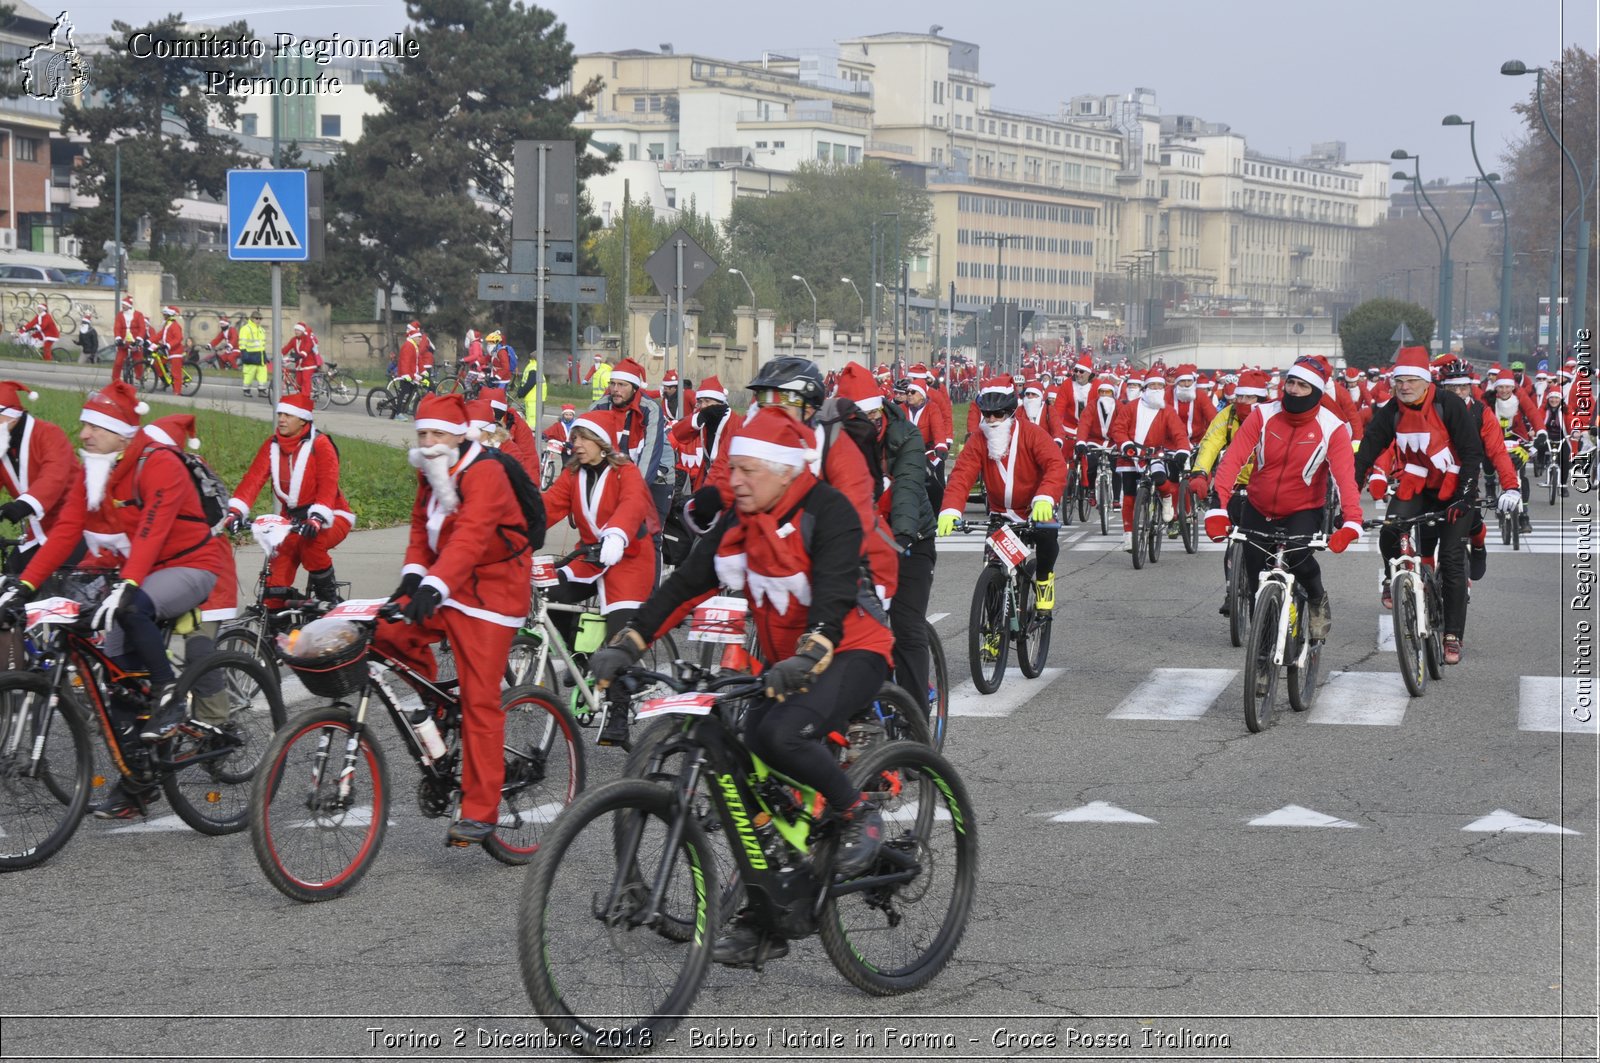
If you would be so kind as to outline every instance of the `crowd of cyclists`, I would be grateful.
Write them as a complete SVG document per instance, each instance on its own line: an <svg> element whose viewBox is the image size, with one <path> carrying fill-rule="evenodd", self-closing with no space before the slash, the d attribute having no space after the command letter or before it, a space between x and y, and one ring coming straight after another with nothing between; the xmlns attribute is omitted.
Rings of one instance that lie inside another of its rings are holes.
<svg viewBox="0 0 1600 1063"><path fill-rule="evenodd" d="M1322 356L1300 357L1285 371L1202 372L1190 364L1137 369L1084 348L1024 355L1018 373L999 373L965 359L824 373L808 357L780 356L759 367L741 414L717 377L694 384L668 371L655 388L631 357L596 368L590 409L567 404L542 432L515 408L516 357L498 331L466 334L462 359L484 378L474 398L428 390L433 346L413 321L396 356L396 378L418 388L409 541L391 597L406 621L381 628L385 653L433 677L432 645L445 636L456 649L463 718L462 803L449 838L478 843L493 833L503 770L502 665L531 605L530 565L548 524L570 518L580 549L543 594L556 603L595 602L607 641L588 661L593 680L610 683L710 594L736 592L748 598L769 701L746 721L745 740L768 764L823 794L840 833L839 868L865 868L880 844L881 824L818 739L845 726L889 678L913 693L929 690L928 610L941 537L957 532L976 488L990 516L1028 525L1038 614L1055 613L1060 507L1108 461L1119 483L1122 549L1132 550L1134 484L1144 476L1158 488L1162 520L1177 524L1182 479L1205 505L1205 533L1219 542L1234 528L1305 535L1323 526L1332 484L1338 516L1326 545L1339 553L1362 536L1361 486L1401 517L1438 509L1448 517L1423 537L1443 585L1445 664L1461 662L1469 581L1485 577L1484 526L1475 499L1493 483L1499 509L1523 519L1530 473L1514 459L1552 461L1564 496L1577 458L1594 445L1593 391L1576 364L1494 367L1482 379L1464 359L1403 347L1388 368L1334 370ZM175 358L184 350L174 306L158 331L125 299L113 329L118 353L111 381L85 399L74 445L64 429L30 415L26 386L0 382L0 517L23 525L26 540L0 584L0 617L11 619L73 567L114 574L110 590L87 614L115 659L150 676L150 704L118 706L117 728L131 742L161 743L181 723L183 708L164 699L175 679L162 627L197 609L210 639L240 610L232 542L262 498L294 527L273 558L269 584L281 592L305 569L312 598L338 601L334 554L359 519L341 488L339 448L317 425L308 379L320 363L315 333L299 324L283 350L303 386L277 400L274 422L243 479L221 502L193 455L201 446L190 414L153 420L119 371L147 337ZM1309 637L1327 639L1333 612L1313 550L1293 549L1287 564L1309 594ZM259 314L217 337L245 368L245 391L268 390ZM95 810L104 818L142 817L156 795L125 780ZM723 963L749 962L755 932L736 925L715 950ZM533 518L542 450L554 442L566 459ZM602 742L628 743L629 720L609 716ZM1267 556L1254 545L1244 554L1252 589ZM970 394L965 432L957 433L955 403ZM1378 542L1385 561L1398 549L1387 529Z"/></svg>

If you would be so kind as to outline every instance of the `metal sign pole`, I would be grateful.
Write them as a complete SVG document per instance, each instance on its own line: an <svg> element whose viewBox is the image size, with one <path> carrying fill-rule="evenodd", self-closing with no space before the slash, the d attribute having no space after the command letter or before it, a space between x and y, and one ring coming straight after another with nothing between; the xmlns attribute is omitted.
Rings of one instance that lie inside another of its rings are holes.
<svg viewBox="0 0 1600 1063"><path fill-rule="evenodd" d="M269 391L274 411L282 397L283 363L281 336L282 280L280 263L273 262L271 266L271 326L270 337L273 368Z"/></svg>
<svg viewBox="0 0 1600 1063"><path fill-rule="evenodd" d="M949 311L947 317L946 344L944 374L944 384L948 393L952 390L951 373L951 360L953 348L953 321L955 309L956 293L956 284L951 281Z"/></svg>
<svg viewBox="0 0 1600 1063"><path fill-rule="evenodd" d="M537 146L538 197L536 240L536 332L535 365L541 380L545 369L545 289L546 229L546 154L549 148L542 143ZM535 387L535 415L533 427L536 432L542 423L543 410L542 387Z"/></svg>
<svg viewBox="0 0 1600 1063"><path fill-rule="evenodd" d="M680 414L682 410L682 401L681 397L684 393L684 375L685 371L684 358L685 331L683 318L685 318L684 305L685 301L684 286L684 243L681 239L676 242L676 311L679 317L679 323L677 337L677 373L679 378ZM672 321L669 314L668 326L670 335Z"/></svg>

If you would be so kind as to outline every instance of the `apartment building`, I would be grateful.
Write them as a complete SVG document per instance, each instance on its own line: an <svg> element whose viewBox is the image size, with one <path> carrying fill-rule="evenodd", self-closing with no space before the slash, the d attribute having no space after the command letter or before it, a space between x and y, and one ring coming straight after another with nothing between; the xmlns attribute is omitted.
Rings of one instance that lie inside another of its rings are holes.
<svg viewBox="0 0 1600 1063"><path fill-rule="evenodd" d="M21 94L0 100L0 150L5 154L0 176L0 248L74 254L77 247L63 234L72 198L71 174L78 147L58 136L61 120L61 102ZM0 31L0 66L6 78L15 81L18 61L25 58L35 46L51 39L56 19L23 0L12 0L13 16Z"/></svg>

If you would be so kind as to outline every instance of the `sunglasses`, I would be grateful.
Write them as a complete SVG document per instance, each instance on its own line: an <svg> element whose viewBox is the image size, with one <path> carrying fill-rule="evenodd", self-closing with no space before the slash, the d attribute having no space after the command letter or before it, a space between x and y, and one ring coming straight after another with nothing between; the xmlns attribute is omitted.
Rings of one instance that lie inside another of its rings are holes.
<svg viewBox="0 0 1600 1063"><path fill-rule="evenodd" d="M1013 415L1008 412L983 412L981 415L983 421L1001 421L1009 418Z"/></svg>
<svg viewBox="0 0 1600 1063"><path fill-rule="evenodd" d="M755 395L755 402L758 407L802 407L805 403L800 393L774 389L757 391Z"/></svg>

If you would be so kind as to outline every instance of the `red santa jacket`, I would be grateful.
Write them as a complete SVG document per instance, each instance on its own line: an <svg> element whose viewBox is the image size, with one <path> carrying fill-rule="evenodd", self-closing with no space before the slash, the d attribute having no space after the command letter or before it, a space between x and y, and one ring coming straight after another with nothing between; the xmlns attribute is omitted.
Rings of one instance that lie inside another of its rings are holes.
<svg viewBox="0 0 1600 1063"><path fill-rule="evenodd" d="M541 431L542 439L559 441L564 444L570 441L572 422L567 422L559 419Z"/></svg>
<svg viewBox="0 0 1600 1063"><path fill-rule="evenodd" d="M58 340L60 335L58 326L48 311L41 311L31 318L20 327L19 331L25 335L33 335L42 340Z"/></svg>
<svg viewBox="0 0 1600 1063"><path fill-rule="evenodd" d="M397 353L396 362L396 372L399 377L416 377L421 371L421 361L422 345L419 337L406 337Z"/></svg>
<svg viewBox="0 0 1600 1063"><path fill-rule="evenodd" d="M726 495L729 490L727 457L732 436L743 423L743 416L729 408L713 429L699 428L700 411L675 423L670 432L674 446L690 475L691 490L710 484Z"/></svg>
<svg viewBox="0 0 1600 1063"><path fill-rule="evenodd" d="M119 311L114 319L113 332L115 340L120 343L149 339L149 321L142 312L135 310L130 314Z"/></svg>
<svg viewBox="0 0 1600 1063"><path fill-rule="evenodd" d="M1061 446L1065 438L1065 433L1057 418L1054 407L1047 399L1043 399L1039 414L1037 421L1028 415L1025 402L1019 402L1017 414L1019 420L1026 419L1043 429L1057 446Z"/></svg>
<svg viewBox="0 0 1600 1063"><path fill-rule="evenodd" d="M901 406L906 418L917 426L922 435L927 456L931 459L945 457L954 430L948 415L943 412L930 395L920 408L912 408L908 404Z"/></svg>
<svg viewBox="0 0 1600 1063"><path fill-rule="evenodd" d="M1111 425L1116 413L1121 406L1112 395L1103 396L1098 394L1082 412L1078 428L1078 441L1089 445L1108 446L1109 442Z"/></svg>
<svg viewBox="0 0 1600 1063"><path fill-rule="evenodd" d="M152 341L156 346L164 348L166 357L180 357L186 353L183 325L176 317L164 321L158 332L152 337Z"/></svg>
<svg viewBox="0 0 1600 1063"><path fill-rule="evenodd" d="M1131 443L1174 451L1188 450L1190 444L1189 437L1177 415L1169 405L1154 410L1140 400L1119 405L1112 419L1109 434L1109 444L1119 452L1115 467L1120 471L1134 470L1137 466L1133 460L1120 454L1123 444Z"/></svg>
<svg viewBox="0 0 1600 1063"><path fill-rule="evenodd" d="M198 491L181 457L174 448L152 443L142 432L136 434L110 474L100 506L87 515L86 530L117 540L127 558L120 564L121 577L141 583L154 571L174 567L198 568L217 573L220 582L233 568L232 555L220 538L211 534Z"/></svg>
<svg viewBox="0 0 1600 1063"><path fill-rule="evenodd" d="M274 434L262 444L230 501L230 508L247 517L263 486L270 481L274 498L274 512L296 519L315 516L328 525L339 517L354 525L354 516L340 488L340 460L332 440L308 426L301 433L289 438Z"/></svg>
<svg viewBox="0 0 1600 1063"><path fill-rule="evenodd" d="M944 494L941 513L962 513L968 494L980 475L985 485L988 508L991 513L1001 513L1013 520L1027 520L1032 503L1039 500L1058 501L1064 492L1067 472L1061 450L1042 428L1021 417L1014 419L1006 453L997 456L989 454L987 440L982 431L974 432L968 439L950 474Z"/></svg>
<svg viewBox="0 0 1600 1063"><path fill-rule="evenodd" d="M938 419L935 423L935 432L942 432L942 436L936 436L933 445L938 457L942 458L953 443L953 405L948 391L941 386L928 386L927 391L928 402L924 405L933 405L938 411Z"/></svg>
<svg viewBox="0 0 1600 1063"><path fill-rule="evenodd" d="M1059 387L1055 405L1058 422L1062 427L1065 440L1070 444L1078 439L1080 421L1085 410L1092 406L1097 396L1097 382L1091 379L1081 384L1073 380L1066 381Z"/></svg>
<svg viewBox="0 0 1600 1063"><path fill-rule="evenodd" d="M1197 445L1216 416L1217 410L1208 397L1197 389L1193 400L1187 402L1175 399L1175 411L1180 422L1184 427L1191 445Z"/></svg>
<svg viewBox="0 0 1600 1063"><path fill-rule="evenodd" d="M505 627L520 627L527 617L530 601L531 552L525 538L515 530L525 525L521 510L505 474L496 460L478 460L483 447L474 442L465 446L450 472L458 497L455 508L446 508L420 471L417 476L417 491L412 513L410 537L402 573L423 575L423 584L437 589L445 605L477 620Z"/></svg>
<svg viewBox="0 0 1600 1063"><path fill-rule="evenodd" d="M294 335L285 343L280 352L293 368L302 369L312 369L319 368L323 365L317 339L314 332Z"/></svg>
<svg viewBox="0 0 1600 1063"><path fill-rule="evenodd" d="M1521 483L1509 455L1501 425L1490 410L1481 402L1475 399L1467 402L1469 411L1480 428L1479 434L1482 441L1486 463L1493 466L1498 483L1507 487L1515 487Z"/></svg>
<svg viewBox="0 0 1600 1063"><path fill-rule="evenodd" d="M1213 479L1221 508L1226 508L1241 466L1253 458L1255 465L1248 484L1249 504L1270 520L1279 520L1301 511L1321 508L1325 504L1329 469L1339 489L1344 522L1359 525L1363 517L1359 492L1354 481L1354 455L1348 428L1337 414L1318 405L1306 415L1287 414L1280 402L1258 403L1247 416L1221 458Z"/></svg>
<svg viewBox="0 0 1600 1063"><path fill-rule="evenodd" d="M15 499L27 502L35 513L26 522L25 541L39 546L20 578L36 588L68 559L82 538L87 512L83 475L69 439L61 428L24 412L11 426L9 432L0 433L0 485Z"/></svg>
<svg viewBox="0 0 1600 1063"><path fill-rule="evenodd" d="M1525 440L1531 440L1535 434L1543 428L1543 414L1529 395L1521 391L1514 391L1510 399L1503 402L1492 392L1485 394L1484 403L1490 413L1498 420L1504 435L1510 435Z"/></svg>

